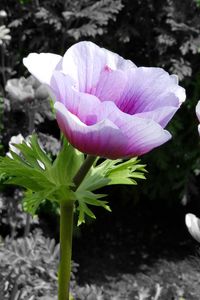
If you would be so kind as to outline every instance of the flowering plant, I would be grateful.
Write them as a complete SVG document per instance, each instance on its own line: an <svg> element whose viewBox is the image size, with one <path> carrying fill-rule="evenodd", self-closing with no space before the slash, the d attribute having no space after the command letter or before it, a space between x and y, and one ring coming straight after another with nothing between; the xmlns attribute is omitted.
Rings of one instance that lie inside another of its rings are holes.
<svg viewBox="0 0 200 300"><path fill-rule="evenodd" d="M100 206L110 210L107 202L102 200L103 195L94 193L95 190L107 185L120 184L136 184L135 179L144 178L145 166L140 164L136 156L143 154L164 143L171 138L170 133L164 129L167 124L185 99L185 90L179 86L175 75L170 75L161 68L153 68L137 67L134 63L119 56L90 42L81 42L69 48L63 57L54 54L46 53L37 54L33 53L24 59L24 64L32 74L42 83L46 85L54 101L54 107L58 124L67 141L63 139L63 148L54 161L43 150L39 144L36 135L32 135L29 139L13 145L10 150L10 155L0 160L0 172L5 182L22 186L27 190L24 202L24 209L30 213L35 214L39 205L45 199L59 203L60 207L60 263L58 280L59 284L58 300L69 300L69 288L73 219L74 211L79 211L78 226L85 221L85 215L95 218L94 214L88 206ZM102 157L106 159L102 162Z"/></svg>
<svg viewBox="0 0 200 300"><path fill-rule="evenodd" d="M56 111L58 123L62 131L72 145L84 153L106 157L112 159L123 157L131 157L143 154L164 143L170 139L171 135L164 128L185 99L185 90L178 85L176 75L171 76L161 68L152 68L138 67L133 63L107 50L101 48L90 42L81 42L68 49L63 58L56 54L33 53L24 59L24 64L37 79L48 86L55 102L54 107Z"/></svg>

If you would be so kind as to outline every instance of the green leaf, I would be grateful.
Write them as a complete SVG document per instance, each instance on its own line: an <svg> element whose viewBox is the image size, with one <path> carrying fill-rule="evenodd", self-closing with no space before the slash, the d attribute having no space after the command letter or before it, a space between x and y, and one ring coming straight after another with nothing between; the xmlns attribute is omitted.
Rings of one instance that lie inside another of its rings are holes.
<svg viewBox="0 0 200 300"><path fill-rule="evenodd" d="M25 196L22 203L24 211L28 212L29 213L33 216L35 215L38 208L41 203L45 201L46 197L48 192L47 191L39 192L36 193L30 190L28 190L25 194Z"/></svg>
<svg viewBox="0 0 200 300"><path fill-rule="evenodd" d="M132 159L125 161L124 161L120 159L108 162L106 162L106 161L99 165L99 166L104 174L104 176L110 179L108 185L123 184L136 185L137 183L134 179L138 178L142 179L146 179L143 173L146 172L145 167L145 165L142 165L138 163L141 161L136 158L132 158Z"/></svg>
<svg viewBox="0 0 200 300"><path fill-rule="evenodd" d="M88 205L100 206L109 211L111 211L106 201L102 201L101 198L107 195L96 194L92 192L98 189L107 185L121 184L136 185L137 183L135 179L145 179L144 172L146 172L145 165L139 164L140 161L136 158L132 158L132 159L124 161L122 159L112 160L106 160L99 165L97 160L95 165L91 168L87 175L82 182L75 193L78 204L77 210L79 211L78 225L79 225L85 222L85 214L93 218L94 218L94 213L91 214L91 210L88 211Z"/></svg>
<svg viewBox="0 0 200 300"><path fill-rule="evenodd" d="M38 182L37 181L32 179L33 178L21 177L11 177L13 178L8 178L5 182L5 184L11 184L20 186L27 189L30 189L35 192L40 191L41 191L42 187L42 185Z"/></svg>
<svg viewBox="0 0 200 300"><path fill-rule="evenodd" d="M51 166L52 162L51 160L42 149L38 142L37 138L35 134L34 133L30 139L31 145L31 146L33 150L37 155L37 156L43 163L46 167L47 168Z"/></svg>
<svg viewBox="0 0 200 300"><path fill-rule="evenodd" d="M57 185L59 186L55 186L55 187L48 195L47 199L54 202L67 201L74 201L76 200L75 196L75 192L71 190L71 185Z"/></svg>
<svg viewBox="0 0 200 300"><path fill-rule="evenodd" d="M53 181L54 181L60 184L72 184L72 180L76 173L80 167L84 159L84 155L80 152L72 147L68 142L64 142L63 149L62 149L53 163L52 167L49 172L50 177L52 177Z"/></svg>
<svg viewBox="0 0 200 300"><path fill-rule="evenodd" d="M140 160L133 158L124 162L122 159L112 160L106 160L100 164L92 167L90 171L86 177L81 184L81 187L85 187L83 189L92 191L107 185L121 184L125 184L134 185L138 183L133 179L145 179L144 173L148 171L145 170L145 165L139 164Z"/></svg>
<svg viewBox="0 0 200 300"><path fill-rule="evenodd" d="M109 211L111 211L111 210L106 201L98 200L100 199L106 196L107 195L101 194L96 194L90 191L86 190L85 191L82 185L82 188L77 189L77 190L75 193L76 198L78 201L78 205L77 210L79 211L78 226L83 223L84 223L85 214L92 218L95 218L95 216L92 211L88 208L88 204L90 205L103 207L105 209Z"/></svg>
<svg viewBox="0 0 200 300"><path fill-rule="evenodd" d="M51 160L38 143L36 135L29 137L29 141L14 145L20 152L19 154L12 151L10 151L12 158L7 156L3 157L0 157L0 177L2 182L6 184L14 184L22 187L28 190L24 200L24 207L30 214L35 214L38 207L45 199L56 202L63 201L75 201L74 193L71 189L73 176L80 166L84 158L84 155L77 151L70 145L66 142L54 162ZM44 169L40 166L39 162L43 163Z"/></svg>
<svg viewBox="0 0 200 300"><path fill-rule="evenodd" d="M109 178L105 177L103 173L100 172L100 170L96 171L98 170L94 167L92 167L88 174L83 181L80 186L79 189L81 188L81 189L93 191L100 188L105 186L109 184L110 180Z"/></svg>
<svg viewBox="0 0 200 300"><path fill-rule="evenodd" d="M77 225L79 226L80 225L83 223L85 223L85 214L94 219L96 218L94 214L93 213L84 202L79 202L79 206L78 204L77 210L79 211L79 216Z"/></svg>
<svg viewBox="0 0 200 300"><path fill-rule="evenodd" d="M84 154L73 148L65 139L62 149L54 161L51 160L38 143L36 135L30 137L28 142L24 141L23 143L14 145L19 151L19 154L10 151L12 158L8 157L0 157L0 179L6 184L15 184L24 188L28 191L25 196L24 203L25 210L32 214L35 214L40 204L45 200L59 203L61 201L77 201L76 207L79 212L78 225L85 221L85 215L95 219L94 214L88 206L99 206L111 212L107 202L101 199L107 195L95 194L94 191L107 185L120 184L128 184L130 185L137 184L136 179L144 179L145 166L139 163L137 158L123 161L122 159L112 160L106 160L99 164L97 159L76 191L74 192L72 188L74 186L73 179L79 169L84 161ZM40 166L39 162L41 162L44 168Z"/></svg>

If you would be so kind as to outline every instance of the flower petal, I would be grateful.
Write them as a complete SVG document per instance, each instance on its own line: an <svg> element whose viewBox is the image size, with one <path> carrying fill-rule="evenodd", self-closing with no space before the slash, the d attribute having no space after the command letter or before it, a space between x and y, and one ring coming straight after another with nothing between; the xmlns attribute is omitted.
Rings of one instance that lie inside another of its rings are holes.
<svg viewBox="0 0 200 300"><path fill-rule="evenodd" d="M148 119L140 118L134 115L130 115L123 113L119 111L115 111L115 113L112 113L107 116L109 120L111 120L114 124L118 126L120 130L126 137L127 141L125 147L126 148L125 153L127 157L136 156L144 154L152 150L152 149L161 145L168 141L171 137L170 133L162 128L159 124L152 120Z"/></svg>
<svg viewBox="0 0 200 300"><path fill-rule="evenodd" d="M23 63L32 75L34 75L41 83L45 83L49 85L52 75L53 71L56 69L60 68L60 64L63 58L59 55L48 53L42 53L38 54L36 53L32 53L27 56L27 57L23 59Z"/></svg>
<svg viewBox="0 0 200 300"><path fill-rule="evenodd" d="M126 137L122 134L117 126L107 119L104 120L94 125L88 126L83 123L74 115L70 113L62 103L56 102L54 106L57 113L57 120L60 128L69 141L74 147L83 152L92 155L106 157L111 159L115 159L124 156L124 150L126 143Z"/></svg>
<svg viewBox="0 0 200 300"><path fill-rule="evenodd" d="M180 104L184 102L186 98L186 96L185 89L179 86L178 83L179 85L179 80L177 75L175 74L173 74L169 76L173 79L173 80L175 84L175 89L174 91L176 96L179 98Z"/></svg>
<svg viewBox="0 0 200 300"><path fill-rule="evenodd" d="M134 117L134 119L132 122L124 124L124 126L120 128L122 132L122 133L126 135L128 140L127 151L126 155L131 157L134 156L138 156L144 154L161 145L171 139L171 135L168 131L164 130L161 126L152 120L145 119L139 118Z"/></svg>
<svg viewBox="0 0 200 300"><path fill-rule="evenodd" d="M90 91L89 92L94 95L98 97L101 101L112 101L116 102L120 98L127 83L128 78L126 73L120 70L112 70L108 67L106 66L102 71L100 75L99 80L96 86L92 87Z"/></svg>
<svg viewBox="0 0 200 300"><path fill-rule="evenodd" d="M70 112L78 117L81 121L87 125L92 125L103 120L107 118L107 115L115 113L116 108L119 112L119 110L113 102L109 101L105 101L101 102L96 96L90 94L84 93L79 92L72 86L70 77L58 71L54 71L51 81L51 86L52 90L56 96L57 101L62 102L65 106ZM101 85L97 87L97 94L99 94L103 97L106 96L106 91L105 95L103 90L109 80L105 79L102 83L102 87ZM115 95L117 98L122 90L119 88L117 92L112 93L112 89L108 88L107 92L107 97L110 97L114 99ZM120 86L120 82L117 81L117 73L114 77L114 81L116 77L116 81ZM123 77L119 77L120 80ZM114 83L113 83L112 87L114 87ZM117 89L117 83L116 85L116 91Z"/></svg>
<svg viewBox="0 0 200 300"><path fill-rule="evenodd" d="M120 56L105 49L99 47L93 43L83 41L85 42L80 42L74 45L67 50L63 58L62 65L62 69L65 74L67 74L75 80L77 84L77 89L82 92L87 92L97 85L101 73L103 69L107 66L114 70L119 69L124 70L128 67L129 69L136 66L130 61L125 60Z"/></svg>
<svg viewBox="0 0 200 300"><path fill-rule="evenodd" d="M163 106L153 111L151 111L140 113L135 114L134 116L141 118L148 119L152 120L159 124L164 128L165 128L168 123L172 118L178 109L178 107L167 106Z"/></svg>
<svg viewBox="0 0 200 300"><path fill-rule="evenodd" d="M110 68L114 70L118 70L127 71L128 69L137 68L137 66L130 60L125 59L119 55L115 53L104 48L100 48L105 52L106 56L106 63Z"/></svg>
<svg viewBox="0 0 200 300"><path fill-rule="evenodd" d="M181 87L176 84L174 77L172 77L166 72L160 68L151 68L141 67L137 68L128 70L128 78L127 85L124 90L123 94L119 100L116 104L121 110L127 113L132 114L149 111L152 111L160 107L166 106L170 106L179 107L181 103L185 100L185 90Z"/></svg>
<svg viewBox="0 0 200 300"><path fill-rule="evenodd" d="M90 154L102 156L113 159L122 157L137 156L143 154L164 143L169 140L171 136L168 131L163 130L162 126L151 120L139 118L134 116L128 115L120 111L113 102L106 102L101 103L100 107L101 109L98 114L101 120L94 125L88 126L81 122L79 118L69 112L62 103L56 102L55 107L57 114L57 120L60 127L71 144L81 151Z"/></svg>
<svg viewBox="0 0 200 300"><path fill-rule="evenodd" d="M108 101L102 103L102 109L104 112L104 116L117 126L120 130L126 137L126 142L124 145L124 157L135 156L141 155L166 142L171 138L171 134L167 131L163 129L160 125L153 120L149 119L140 118L134 115L131 115L121 112L113 102L106 102Z"/></svg>
<svg viewBox="0 0 200 300"><path fill-rule="evenodd" d="M189 213L187 214L186 214L185 218L185 222L188 229L188 230L192 236L196 241L200 242L200 219L195 216L194 214Z"/></svg>
<svg viewBox="0 0 200 300"><path fill-rule="evenodd" d="M56 100L64 104L68 111L78 117L81 121L87 125L91 125L99 122L101 115L100 117L101 104L100 100L96 97L92 95L86 93L82 93L74 89L71 83L71 79L69 76L57 71L56 70L53 74L51 81L51 87L56 97Z"/></svg>
<svg viewBox="0 0 200 300"><path fill-rule="evenodd" d="M199 100L196 106L196 114L199 121L200 123L200 102Z"/></svg>
<svg viewBox="0 0 200 300"><path fill-rule="evenodd" d="M74 82L72 78L68 75L63 74L61 71L53 71L53 73L50 82L49 87L51 90L51 95L53 91L53 95L54 93L53 100L54 98L55 102L57 101L61 102L66 105L69 100L69 98L72 102L73 94L73 88Z"/></svg>

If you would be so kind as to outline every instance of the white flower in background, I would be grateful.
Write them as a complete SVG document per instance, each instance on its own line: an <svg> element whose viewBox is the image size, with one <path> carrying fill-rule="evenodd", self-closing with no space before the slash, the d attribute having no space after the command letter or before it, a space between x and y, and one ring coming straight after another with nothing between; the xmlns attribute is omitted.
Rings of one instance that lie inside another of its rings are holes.
<svg viewBox="0 0 200 300"><path fill-rule="evenodd" d="M33 99L34 97L34 90L32 86L29 82L28 80L23 77L22 77L18 79L17 78L11 79L8 80L6 84L5 89L8 93L9 97L13 100L18 100L22 102L28 99Z"/></svg>
<svg viewBox="0 0 200 300"><path fill-rule="evenodd" d="M25 141L27 145L27 146L31 147L31 145L29 141L29 137L28 136L25 140L24 137L20 134L16 135L18 136L12 136L9 142L9 148L10 150L18 155L20 155L20 150L13 145L16 144L21 144ZM37 160L37 162L41 169L45 170L45 165L39 160ZM13 157L11 153L9 152L8 151L6 155L10 158L13 159Z"/></svg>
<svg viewBox="0 0 200 300"><path fill-rule="evenodd" d="M11 40L11 36L9 35L10 31L11 30L4 25L3 25L1 26L0 27L0 45L1 45L5 42Z"/></svg>
<svg viewBox="0 0 200 300"><path fill-rule="evenodd" d="M196 114L199 121L200 122L200 100L199 100L196 106ZM200 124L198 126L198 131L200 136Z"/></svg>
<svg viewBox="0 0 200 300"><path fill-rule="evenodd" d="M24 77L9 79L6 84L5 89L8 94L9 99L12 100L12 105L16 104L18 108L21 103L22 107L27 101L29 102L35 99L42 100L49 99L48 91L45 85L44 84L40 84L39 81L32 76L27 77L29 78L24 78Z"/></svg>
<svg viewBox="0 0 200 300"><path fill-rule="evenodd" d="M194 214L189 213L187 214L186 214L185 218L185 222L189 232L195 240L199 242L200 244L200 219L195 216Z"/></svg>
<svg viewBox="0 0 200 300"><path fill-rule="evenodd" d="M4 18L7 17L7 14L5 10L0 10L0 18Z"/></svg>

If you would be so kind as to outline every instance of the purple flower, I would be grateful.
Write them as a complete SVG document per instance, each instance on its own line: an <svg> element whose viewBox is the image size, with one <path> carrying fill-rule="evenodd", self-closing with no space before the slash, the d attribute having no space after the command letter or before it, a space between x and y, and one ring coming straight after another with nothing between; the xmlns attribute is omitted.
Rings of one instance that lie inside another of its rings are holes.
<svg viewBox="0 0 200 300"><path fill-rule="evenodd" d="M200 122L200 102L199 100L196 106L196 114L199 121ZM198 126L198 131L200 136L200 124Z"/></svg>
<svg viewBox="0 0 200 300"><path fill-rule="evenodd" d="M82 152L93 155L106 157L112 159L136 156L143 154L164 143L171 138L170 133L163 129L167 124L185 99L185 90L178 85L178 81L175 75L170 76L167 72L160 68L137 67L134 63L119 56L90 42L80 42L69 48L63 57L54 54L46 53L37 54L32 52L23 62L30 72L40 81L47 84L55 100L55 108L57 115L57 120L60 128L71 144Z"/></svg>

